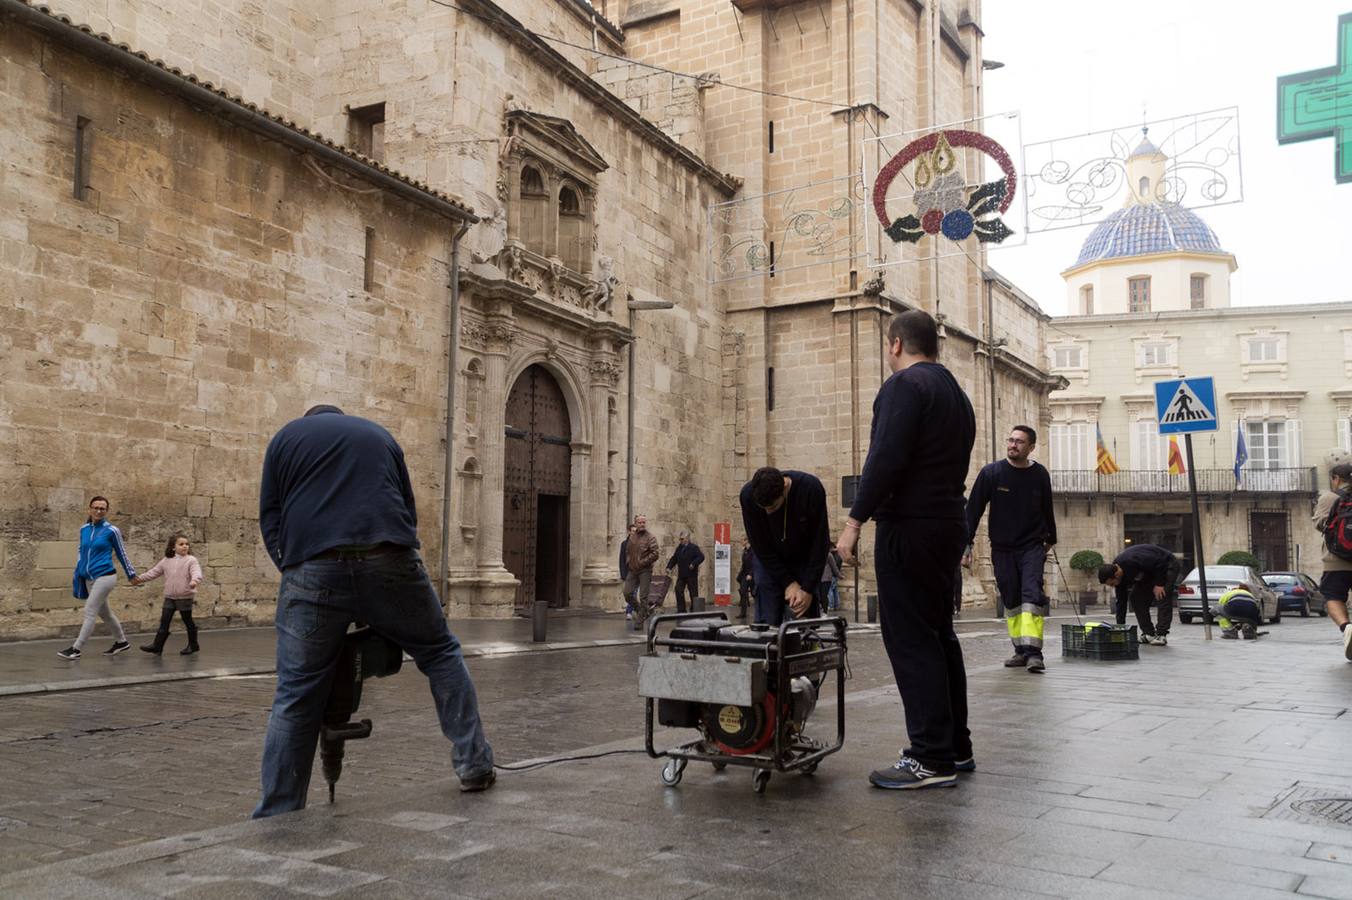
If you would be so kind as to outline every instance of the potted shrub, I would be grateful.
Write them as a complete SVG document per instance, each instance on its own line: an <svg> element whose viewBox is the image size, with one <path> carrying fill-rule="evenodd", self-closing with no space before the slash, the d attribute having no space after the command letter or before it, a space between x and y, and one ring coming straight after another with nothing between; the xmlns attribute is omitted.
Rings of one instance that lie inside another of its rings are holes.
<svg viewBox="0 0 1352 900"><path fill-rule="evenodd" d="M1216 564L1221 565L1248 566L1258 572L1263 571L1260 561L1252 552L1241 550L1232 550L1221 555Z"/></svg>
<svg viewBox="0 0 1352 900"><path fill-rule="evenodd" d="M1100 553L1094 550L1081 550L1074 553L1069 562L1070 567L1074 570L1082 573L1084 577L1084 586L1080 593L1078 606L1082 614L1087 606L1097 602L1098 594L1098 587L1096 573L1099 567L1104 564L1104 558Z"/></svg>

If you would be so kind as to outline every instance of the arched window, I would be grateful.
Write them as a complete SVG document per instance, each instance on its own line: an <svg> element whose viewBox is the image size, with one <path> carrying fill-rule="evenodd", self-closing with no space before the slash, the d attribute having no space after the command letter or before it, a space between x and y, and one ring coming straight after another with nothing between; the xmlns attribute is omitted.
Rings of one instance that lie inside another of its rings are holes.
<svg viewBox="0 0 1352 900"><path fill-rule="evenodd" d="M549 197L540 171L532 166L522 166L520 180L520 212L521 238L527 249L545 256L551 255L546 246L547 222L550 211Z"/></svg>
<svg viewBox="0 0 1352 900"><path fill-rule="evenodd" d="M1150 186L1150 180L1148 177L1142 176L1139 181L1139 196L1143 199L1147 199L1149 194Z"/></svg>
<svg viewBox="0 0 1352 900"><path fill-rule="evenodd" d="M577 272L585 272L590 268L586 265L587 255L588 229L578 190L571 186L565 185L559 190L558 201L558 255L566 267Z"/></svg>

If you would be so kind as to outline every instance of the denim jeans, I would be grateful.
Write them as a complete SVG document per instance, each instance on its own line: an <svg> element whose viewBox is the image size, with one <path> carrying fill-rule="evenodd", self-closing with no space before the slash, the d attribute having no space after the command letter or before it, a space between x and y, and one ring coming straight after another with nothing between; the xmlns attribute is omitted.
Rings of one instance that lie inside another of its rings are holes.
<svg viewBox="0 0 1352 900"><path fill-rule="evenodd" d="M323 713L344 636L352 622L363 622L404 649L428 679L443 734L452 742L452 765L462 780L491 770L494 759L480 722L475 690L456 638L452 635L417 550L407 550L364 559L310 560L288 568L282 574L277 607L277 688L265 738L262 761L262 797L252 816L256 819L305 807Z"/></svg>

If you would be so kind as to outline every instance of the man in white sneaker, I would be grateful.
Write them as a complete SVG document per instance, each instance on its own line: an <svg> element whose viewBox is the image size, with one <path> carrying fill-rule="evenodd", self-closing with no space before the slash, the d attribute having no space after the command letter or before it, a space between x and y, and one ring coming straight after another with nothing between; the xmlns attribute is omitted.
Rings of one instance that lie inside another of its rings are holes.
<svg viewBox="0 0 1352 900"><path fill-rule="evenodd" d="M1141 644L1166 645L1177 597L1177 585L1181 568L1178 558L1168 549L1152 544L1136 544L1119 554L1113 561L1100 567L1097 574L1100 583L1116 589L1116 616L1118 624L1124 624L1128 601L1139 624ZM1157 607L1156 623L1151 624L1151 606Z"/></svg>

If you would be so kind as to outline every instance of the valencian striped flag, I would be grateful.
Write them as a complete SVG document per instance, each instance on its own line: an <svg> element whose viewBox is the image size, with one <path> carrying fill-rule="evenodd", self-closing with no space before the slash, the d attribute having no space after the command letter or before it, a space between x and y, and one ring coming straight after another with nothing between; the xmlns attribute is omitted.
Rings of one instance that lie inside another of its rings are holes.
<svg viewBox="0 0 1352 900"><path fill-rule="evenodd" d="M1106 447L1100 428L1096 425L1097 443L1097 464L1096 473L1101 474L1113 474L1120 471L1112 455Z"/></svg>
<svg viewBox="0 0 1352 900"><path fill-rule="evenodd" d="M1176 438L1171 436L1169 440L1168 463L1168 471L1170 475L1179 475L1186 474L1187 470Z"/></svg>

